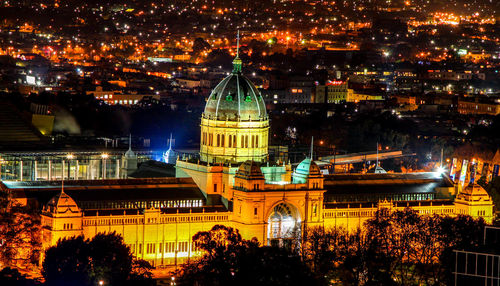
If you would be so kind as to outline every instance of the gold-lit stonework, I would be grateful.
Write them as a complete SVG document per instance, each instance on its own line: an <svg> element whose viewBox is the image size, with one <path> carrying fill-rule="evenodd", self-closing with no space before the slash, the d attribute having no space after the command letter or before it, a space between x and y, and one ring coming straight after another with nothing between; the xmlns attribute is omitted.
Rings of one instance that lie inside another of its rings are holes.
<svg viewBox="0 0 500 286"><path fill-rule="evenodd" d="M40 181L28 182L0 183L0 187L13 193L13 197L23 204L45 205L42 214L44 249L56 244L59 239L79 235L89 238L101 232L115 232L122 236L136 258L147 260L156 267L155 276L164 276L177 266L202 254L192 242L192 236L200 231L206 231L219 224L237 228L245 239L257 238L263 245L287 246L301 241L307 228L317 226L328 228L341 227L351 231L359 229L380 210L394 211L410 208L422 215L454 215L468 214L475 218L482 217L488 224L494 220L493 202L484 189L474 184L462 190L447 177L437 173L381 174L344 174L324 175L312 158L313 152L293 169L291 164L269 162L267 158L269 121L263 101L253 84L241 74L241 60L236 58L233 73L221 82L211 94L201 119L201 137L200 160L178 159L176 163L177 178L162 178L70 181L63 192L59 186ZM130 171L130 161L135 167L137 157L130 147L123 159L123 173Z"/></svg>
<svg viewBox="0 0 500 286"><path fill-rule="evenodd" d="M239 163L249 160L263 162L267 159L268 151L268 139L269 121L264 101L260 93L250 80L241 73L241 59L235 58L233 72L216 86L209 97L201 120L201 128L200 157L203 162L212 163Z"/></svg>

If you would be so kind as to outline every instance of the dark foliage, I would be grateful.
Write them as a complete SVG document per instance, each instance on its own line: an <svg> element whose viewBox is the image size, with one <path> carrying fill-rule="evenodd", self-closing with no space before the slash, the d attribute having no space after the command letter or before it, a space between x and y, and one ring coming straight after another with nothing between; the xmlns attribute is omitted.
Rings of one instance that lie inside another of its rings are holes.
<svg viewBox="0 0 500 286"><path fill-rule="evenodd" d="M123 242L123 238L115 233L105 234L99 233L91 240L85 239L81 236L60 240L57 245L48 249L43 264L43 269L42 273L48 285L95 285L102 280L108 285L148 285L152 284L151 266L144 260L134 261L129 249Z"/></svg>
<svg viewBox="0 0 500 286"><path fill-rule="evenodd" d="M22 274L16 269L15 269L7 267L0 271L0 285L19 286L28 286L41 285L41 283L35 280L27 278L26 276Z"/></svg>
<svg viewBox="0 0 500 286"><path fill-rule="evenodd" d="M9 193L0 190L0 264L7 266L28 267L38 263L41 245L40 226L40 218L38 214L31 209L22 206L10 197Z"/></svg>
<svg viewBox="0 0 500 286"><path fill-rule="evenodd" d="M193 262L183 265L182 269L177 273L179 285L300 285L315 285L315 280L310 270L301 260L299 256L283 248L265 247L260 247L256 240L243 240L238 231L230 227L216 225L210 231L200 232L193 236L193 242L206 254L201 258Z"/></svg>
<svg viewBox="0 0 500 286"><path fill-rule="evenodd" d="M447 217L443 216L423 216L410 209L390 213L385 211L378 211L375 217L367 221L364 230L352 233L336 228L329 230L321 228L309 229L308 238L303 250L304 260L311 268L318 278L322 278L325 285L332 281L338 281L345 285L448 285L452 282L451 267L454 263L453 249L468 249L478 246L482 239L482 232L485 224L482 219L476 220L468 216Z"/></svg>

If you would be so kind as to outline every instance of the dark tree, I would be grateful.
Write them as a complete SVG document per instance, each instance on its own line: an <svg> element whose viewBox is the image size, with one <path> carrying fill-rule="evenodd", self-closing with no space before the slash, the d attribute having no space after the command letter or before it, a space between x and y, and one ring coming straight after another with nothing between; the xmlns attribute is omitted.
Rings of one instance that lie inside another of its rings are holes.
<svg viewBox="0 0 500 286"><path fill-rule="evenodd" d="M89 244L89 240L85 240L82 235L77 237L60 240L57 245L48 249L45 254L45 258L42 265L43 268L42 273L48 285L91 285L91 257Z"/></svg>
<svg viewBox="0 0 500 286"><path fill-rule="evenodd" d="M91 257L91 281L97 281L102 280L112 285L120 285L124 284L132 270L132 263L133 259L129 247L125 245L121 236L114 234L107 234L99 233L90 241L89 245Z"/></svg>
<svg viewBox="0 0 500 286"><path fill-rule="evenodd" d="M441 272L442 276L441 280L444 285L450 285L453 280L454 261L455 257L453 250L457 249L461 250L466 249L471 249L480 245L482 242L484 231L485 222L482 218L476 219L466 215L459 215L456 217L443 217L440 223L439 230L442 235L443 250L439 257L439 261L442 267L442 271Z"/></svg>
<svg viewBox="0 0 500 286"><path fill-rule="evenodd" d="M95 285L102 280L108 285L147 285L152 283L151 266L148 262L142 260L134 261L130 250L124 243L122 237L114 233L106 234L99 233L91 240L86 240L81 236L62 240L58 242L56 246L50 248L46 251L46 255L43 265L43 275L48 285Z"/></svg>
<svg viewBox="0 0 500 286"><path fill-rule="evenodd" d="M453 249L472 249L480 244L484 227L484 221L467 216L452 217L435 215L420 215L415 210L409 209L393 212L382 209L377 212L375 217L367 221L363 229L356 232L348 232L342 229L336 228L326 230L322 228L309 229L307 233L307 240L303 245L303 254L304 260L318 278L326 285L331 281L338 281L345 285L449 285L452 281L452 272L454 265Z"/></svg>
<svg viewBox="0 0 500 286"><path fill-rule="evenodd" d="M337 265L344 260L348 250L347 240L350 238L349 233L344 228L339 228L325 229L321 227L316 227L308 230L306 234L306 241L303 243L302 254L304 261L310 266L312 270L319 279L330 279L336 275Z"/></svg>
<svg viewBox="0 0 500 286"><path fill-rule="evenodd" d="M193 237L193 242L206 253L199 259L193 262L185 264L177 274L179 285L298 285L315 285L315 280L311 272L302 262L299 256L285 249L269 247L260 247L256 239L248 240L242 239L238 231L230 227L216 225L210 231L197 233Z"/></svg>
<svg viewBox="0 0 500 286"><path fill-rule="evenodd" d="M40 228L40 217L33 210L21 205L11 198L8 192L0 191L0 265L7 266L13 266L28 267L33 264L37 264L39 257L41 245Z"/></svg>
<svg viewBox="0 0 500 286"><path fill-rule="evenodd" d="M141 260L134 260L132 266L132 271L130 274L129 281L127 281L127 285L132 285L151 286L156 285L155 281L152 279L153 277L151 272L153 268L150 263L144 260L140 259Z"/></svg>
<svg viewBox="0 0 500 286"><path fill-rule="evenodd" d="M42 284L37 281L32 279L27 278L26 276L22 274L16 269L15 269L7 267L0 271L0 285L19 286L28 286L40 285Z"/></svg>

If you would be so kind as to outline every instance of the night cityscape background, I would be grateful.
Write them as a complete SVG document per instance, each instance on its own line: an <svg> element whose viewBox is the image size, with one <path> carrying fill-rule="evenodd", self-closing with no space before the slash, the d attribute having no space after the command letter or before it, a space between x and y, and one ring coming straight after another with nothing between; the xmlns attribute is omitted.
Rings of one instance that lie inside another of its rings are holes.
<svg viewBox="0 0 500 286"><path fill-rule="evenodd" d="M0 3L0 285L500 285L500 2L489 0L442 0L434 1L393 0L330 1L312 0L113 1L5 0Z"/></svg>

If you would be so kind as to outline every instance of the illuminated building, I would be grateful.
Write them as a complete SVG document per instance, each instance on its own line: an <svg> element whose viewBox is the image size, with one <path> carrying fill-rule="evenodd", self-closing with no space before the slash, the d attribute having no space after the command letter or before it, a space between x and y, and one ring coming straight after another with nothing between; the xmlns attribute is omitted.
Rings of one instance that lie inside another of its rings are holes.
<svg viewBox="0 0 500 286"><path fill-rule="evenodd" d="M90 180L111 179L126 178L129 173L136 169L138 164L152 159L158 156L150 151L131 152L115 151L108 151L18 151L0 152L0 180L17 181L33 181L44 180L48 181L57 180Z"/></svg>
<svg viewBox="0 0 500 286"><path fill-rule="evenodd" d="M481 80L485 80L485 74L478 71L474 71L468 70L464 71L442 70L428 70L428 78L431 79L435 79L452 81L471 80L475 78L477 78Z"/></svg>
<svg viewBox="0 0 500 286"><path fill-rule="evenodd" d="M330 81L324 85L320 85L316 86L315 103L338 103L345 102L349 96L350 91L352 94L352 90L348 89L348 83L343 81Z"/></svg>
<svg viewBox="0 0 500 286"><path fill-rule="evenodd" d="M202 140L200 150L201 160L176 160L177 178L143 179L83 180L66 181L63 191L60 182L3 182L0 187L11 192L14 198L25 204L37 207L43 206L42 217L44 248L52 246L61 238L82 234L89 238L100 232L115 232L121 235L136 257L147 260L157 267L155 275L166 275L171 268L201 255L191 239L196 232L208 230L218 223L237 228L245 239L257 238L263 245L287 246L300 239L305 229L316 226L344 227L351 231L359 228L380 209L397 210L411 208L424 215L446 215L469 214L475 217L482 217L490 223L493 219L493 202L480 186L470 186L462 190L446 177L436 173L384 174L346 174L324 175L310 154L293 171L290 164L267 162L269 122L262 99L249 80L241 75L241 62L237 56L234 62L233 73L221 82L211 94L201 120ZM137 160L136 154L129 149L122 160Z"/></svg>
<svg viewBox="0 0 500 286"><path fill-rule="evenodd" d="M212 163L239 163L249 160L261 162L265 161L267 157L269 120L263 99L259 92L249 79L242 75L242 62L237 55L233 62L233 70L231 74L220 82L214 89L208 99L201 121L201 128L200 157L203 162Z"/></svg>
<svg viewBox="0 0 500 286"><path fill-rule="evenodd" d="M176 160L176 153L172 148L172 143L173 139L172 138L172 133L170 136L169 144L169 148L165 152L163 155L163 161L166 163L171 164L175 164Z"/></svg>
<svg viewBox="0 0 500 286"><path fill-rule="evenodd" d="M317 165L308 158L297 167L288 181L277 182L266 176L262 170L267 168L249 160L240 165L233 176L234 184L219 194L210 194L202 191L192 178L135 179L80 181L67 181L62 192L60 182L5 182L1 188L9 190L18 201L35 206L45 206L42 212L43 235L45 248L55 244L58 239L81 234L92 238L96 233L114 231L122 235L135 256L149 261L159 268L157 275L161 275L162 268L177 265L200 254L191 242L191 237L199 231L207 230L219 223L237 228L245 239L255 237L265 245L289 245L306 228L315 226L342 227L352 230L359 228L380 209L397 210L411 208L423 215L447 215L468 214L474 217L482 217L489 223L493 218L493 204L490 198L480 186L467 187L457 195L457 188L450 180L435 173L391 174L358 174L322 175Z"/></svg>
<svg viewBox="0 0 500 286"><path fill-rule="evenodd" d="M104 91L101 86L97 86L95 91L87 91L86 93L93 96L97 99L102 101L109 105L114 105L118 104L123 105L133 105L137 104L141 101L145 100L154 101L160 101L160 95L156 94L122 94L121 91L116 90L112 91Z"/></svg>
<svg viewBox="0 0 500 286"><path fill-rule="evenodd" d="M382 96L378 95L364 94L359 93L353 90L348 88L348 81L329 81L324 85L320 85L316 86L315 103L333 103L356 102L371 100L383 100Z"/></svg>
<svg viewBox="0 0 500 286"><path fill-rule="evenodd" d="M382 95L378 95L366 94L359 93L350 89L347 95L346 102L354 102L356 103L362 101L381 100L383 100L384 99Z"/></svg>
<svg viewBox="0 0 500 286"><path fill-rule="evenodd" d="M487 98L483 98L475 97L474 101L465 99L458 99L458 112L461 114L485 114L494 116L500 114L500 104L499 100L494 101Z"/></svg>

